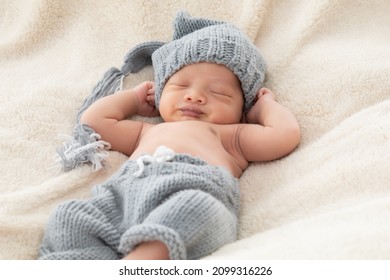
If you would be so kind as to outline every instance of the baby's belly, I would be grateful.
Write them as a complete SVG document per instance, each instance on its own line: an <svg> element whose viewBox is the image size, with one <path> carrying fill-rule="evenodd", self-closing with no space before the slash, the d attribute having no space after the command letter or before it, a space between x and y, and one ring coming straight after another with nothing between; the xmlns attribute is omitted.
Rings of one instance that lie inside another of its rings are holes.
<svg viewBox="0 0 390 280"><path fill-rule="evenodd" d="M202 145L198 142L191 141L193 139L188 139L181 137L182 140L178 142L178 141L170 139L171 140L164 141L164 138L160 139L157 141L146 141L139 145L130 158L135 159L142 155L147 154L153 155L158 147L163 146L169 148L178 154L187 154L196 157L200 158L205 161L213 165L224 165L226 155L226 151L214 143L210 143L210 140L207 144Z"/></svg>
<svg viewBox="0 0 390 280"><path fill-rule="evenodd" d="M225 149L217 132L209 129L209 126L202 126L196 125L192 127L188 124L184 128L179 125L166 125L161 127L155 126L142 136L136 149L130 158L135 159L145 154L153 154L159 146L165 146L171 149L178 154L187 154L201 159L212 165L223 167L232 173L232 175L238 178L242 172L241 168L236 164L233 157Z"/></svg>

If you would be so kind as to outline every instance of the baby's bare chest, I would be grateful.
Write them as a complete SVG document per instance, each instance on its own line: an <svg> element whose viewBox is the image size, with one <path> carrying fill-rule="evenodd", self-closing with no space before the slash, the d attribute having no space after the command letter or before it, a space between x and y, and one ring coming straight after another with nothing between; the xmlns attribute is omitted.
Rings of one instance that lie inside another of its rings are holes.
<svg viewBox="0 0 390 280"><path fill-rule="evenodd" d="M149 142L153 146L156 144L165 145L169 146L177 152L189 152L200 149L204 150L220 148L223 148L223 140L225 136L222 129L212 124L196 121L184 121L186 122L162 123L154 126L141 136L140 141L140 145L144 143L148 144Z"/></svg>
<svg viewBox="0 0 390 280"><path fill-rule="evenodd" d="M165 146L171 149L176 153L187 154L200 158L213 165L219 166L223 166L230 170L235 175L240 174L241 170L236 166L233 148L227 144L232 142L229 138L233 137L229 131L229 127L196 121L184 121L186 122L163 123L152 126L144 133L140 137L138 145L131 158L135 159L144 154L153 154L157 147L161 146Z"/></svg>

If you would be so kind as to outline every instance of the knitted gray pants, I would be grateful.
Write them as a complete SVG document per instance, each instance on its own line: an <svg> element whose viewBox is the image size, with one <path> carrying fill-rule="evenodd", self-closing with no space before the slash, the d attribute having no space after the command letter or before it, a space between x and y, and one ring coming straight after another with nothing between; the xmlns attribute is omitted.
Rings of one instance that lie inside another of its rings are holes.
<svg viewBox="0 0 390 280"><path fill-rule="evenodd" d="M198 259L211 253L223 245L236 240L239 203L238 182L230 173L222 168L211 166L199 159L177 153L170 161L158 163L147 163L138 177L134 176L139 168L135 161L128 161L106 182L93 188L92 198L86 201L76 200L61 204L49 219L40 251L40 259L119 259L126 255L138 244L146 241L159 240L165 243L169 249L170 259Z"/></svg>

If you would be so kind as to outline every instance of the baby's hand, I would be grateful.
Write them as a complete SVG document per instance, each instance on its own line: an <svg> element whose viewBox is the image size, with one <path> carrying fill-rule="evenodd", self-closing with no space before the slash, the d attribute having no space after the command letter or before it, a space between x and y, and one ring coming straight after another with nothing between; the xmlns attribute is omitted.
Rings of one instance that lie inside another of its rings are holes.
<svg viewBox="0 0 390 280"><path fill-rule="evenodd" d="M264 88L264 87L260 89L257 95L256 102L262 97L266 97L266 96L271 98L275 101L276 101L276 97L273 93L272 91L267 88Z"/></svg>
<svg viewBox="0 0 390 280"><path fill-rule="evenodd" d="M159 111L156 109L155 104L155 92L154 83L150 81L146 81L137 86L133 88L134 94L136 95L138 103L138 109L137 114L142 116L151 117L159 116Z"/></svg>
<svg viewBox="0 0 390 280"><path fill-rule="evenodd" d="M258 123L258 116L260 113L260 109L263 99L269 98L275 101L276 101L276 98L272 91L266 88L261 88L258 92L254 104L247 114L246 113L245 120L249 123Z"/></svg>

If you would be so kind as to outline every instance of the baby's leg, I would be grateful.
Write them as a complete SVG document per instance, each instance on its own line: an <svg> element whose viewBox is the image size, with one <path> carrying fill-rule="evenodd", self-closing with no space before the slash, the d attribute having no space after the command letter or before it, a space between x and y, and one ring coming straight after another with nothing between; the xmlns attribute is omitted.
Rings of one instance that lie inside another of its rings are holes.
<svg viewBox="0 0 390 280"><path fill-rule="evenodd" d="M145 242L138 245L126 256L122 259L127 260L169 260L169 250L165 244L163 242L159 241L148 241L150 242Z"/></svg>
<svg viewBox="0 0 390 280"><path fill-rule="evenodd" d="M138 256L145 256L141 253L147 254L147 249L150 249L152 245L159 246L163 251L162 242L168 250L170 259L198 259L213 252L225 244L235 241L237 232L237 217L225 207L225 205L208 193L198 190L185 190L177 193L154 210L149 214L142 224L136 225L125 232L121 239L119 250L126 254L128 259L134 259L134 254L138 252ZM161 242L147 243L151 241L159 241Z"/></svg>
<svg viewBox="0 0 390 280"><path fill-rule="evenodd" d="M119 259L119 256L114 249L117 248L120 236L116 228L112 223L112 219L105 214L101 209L111 204L109 197L105 200L100 197L100 200L95 198L88 201L72 201L61 204L49 220L41 247L40 254L40 259ZM98 209L97 203L101 204Z"/></svg>

